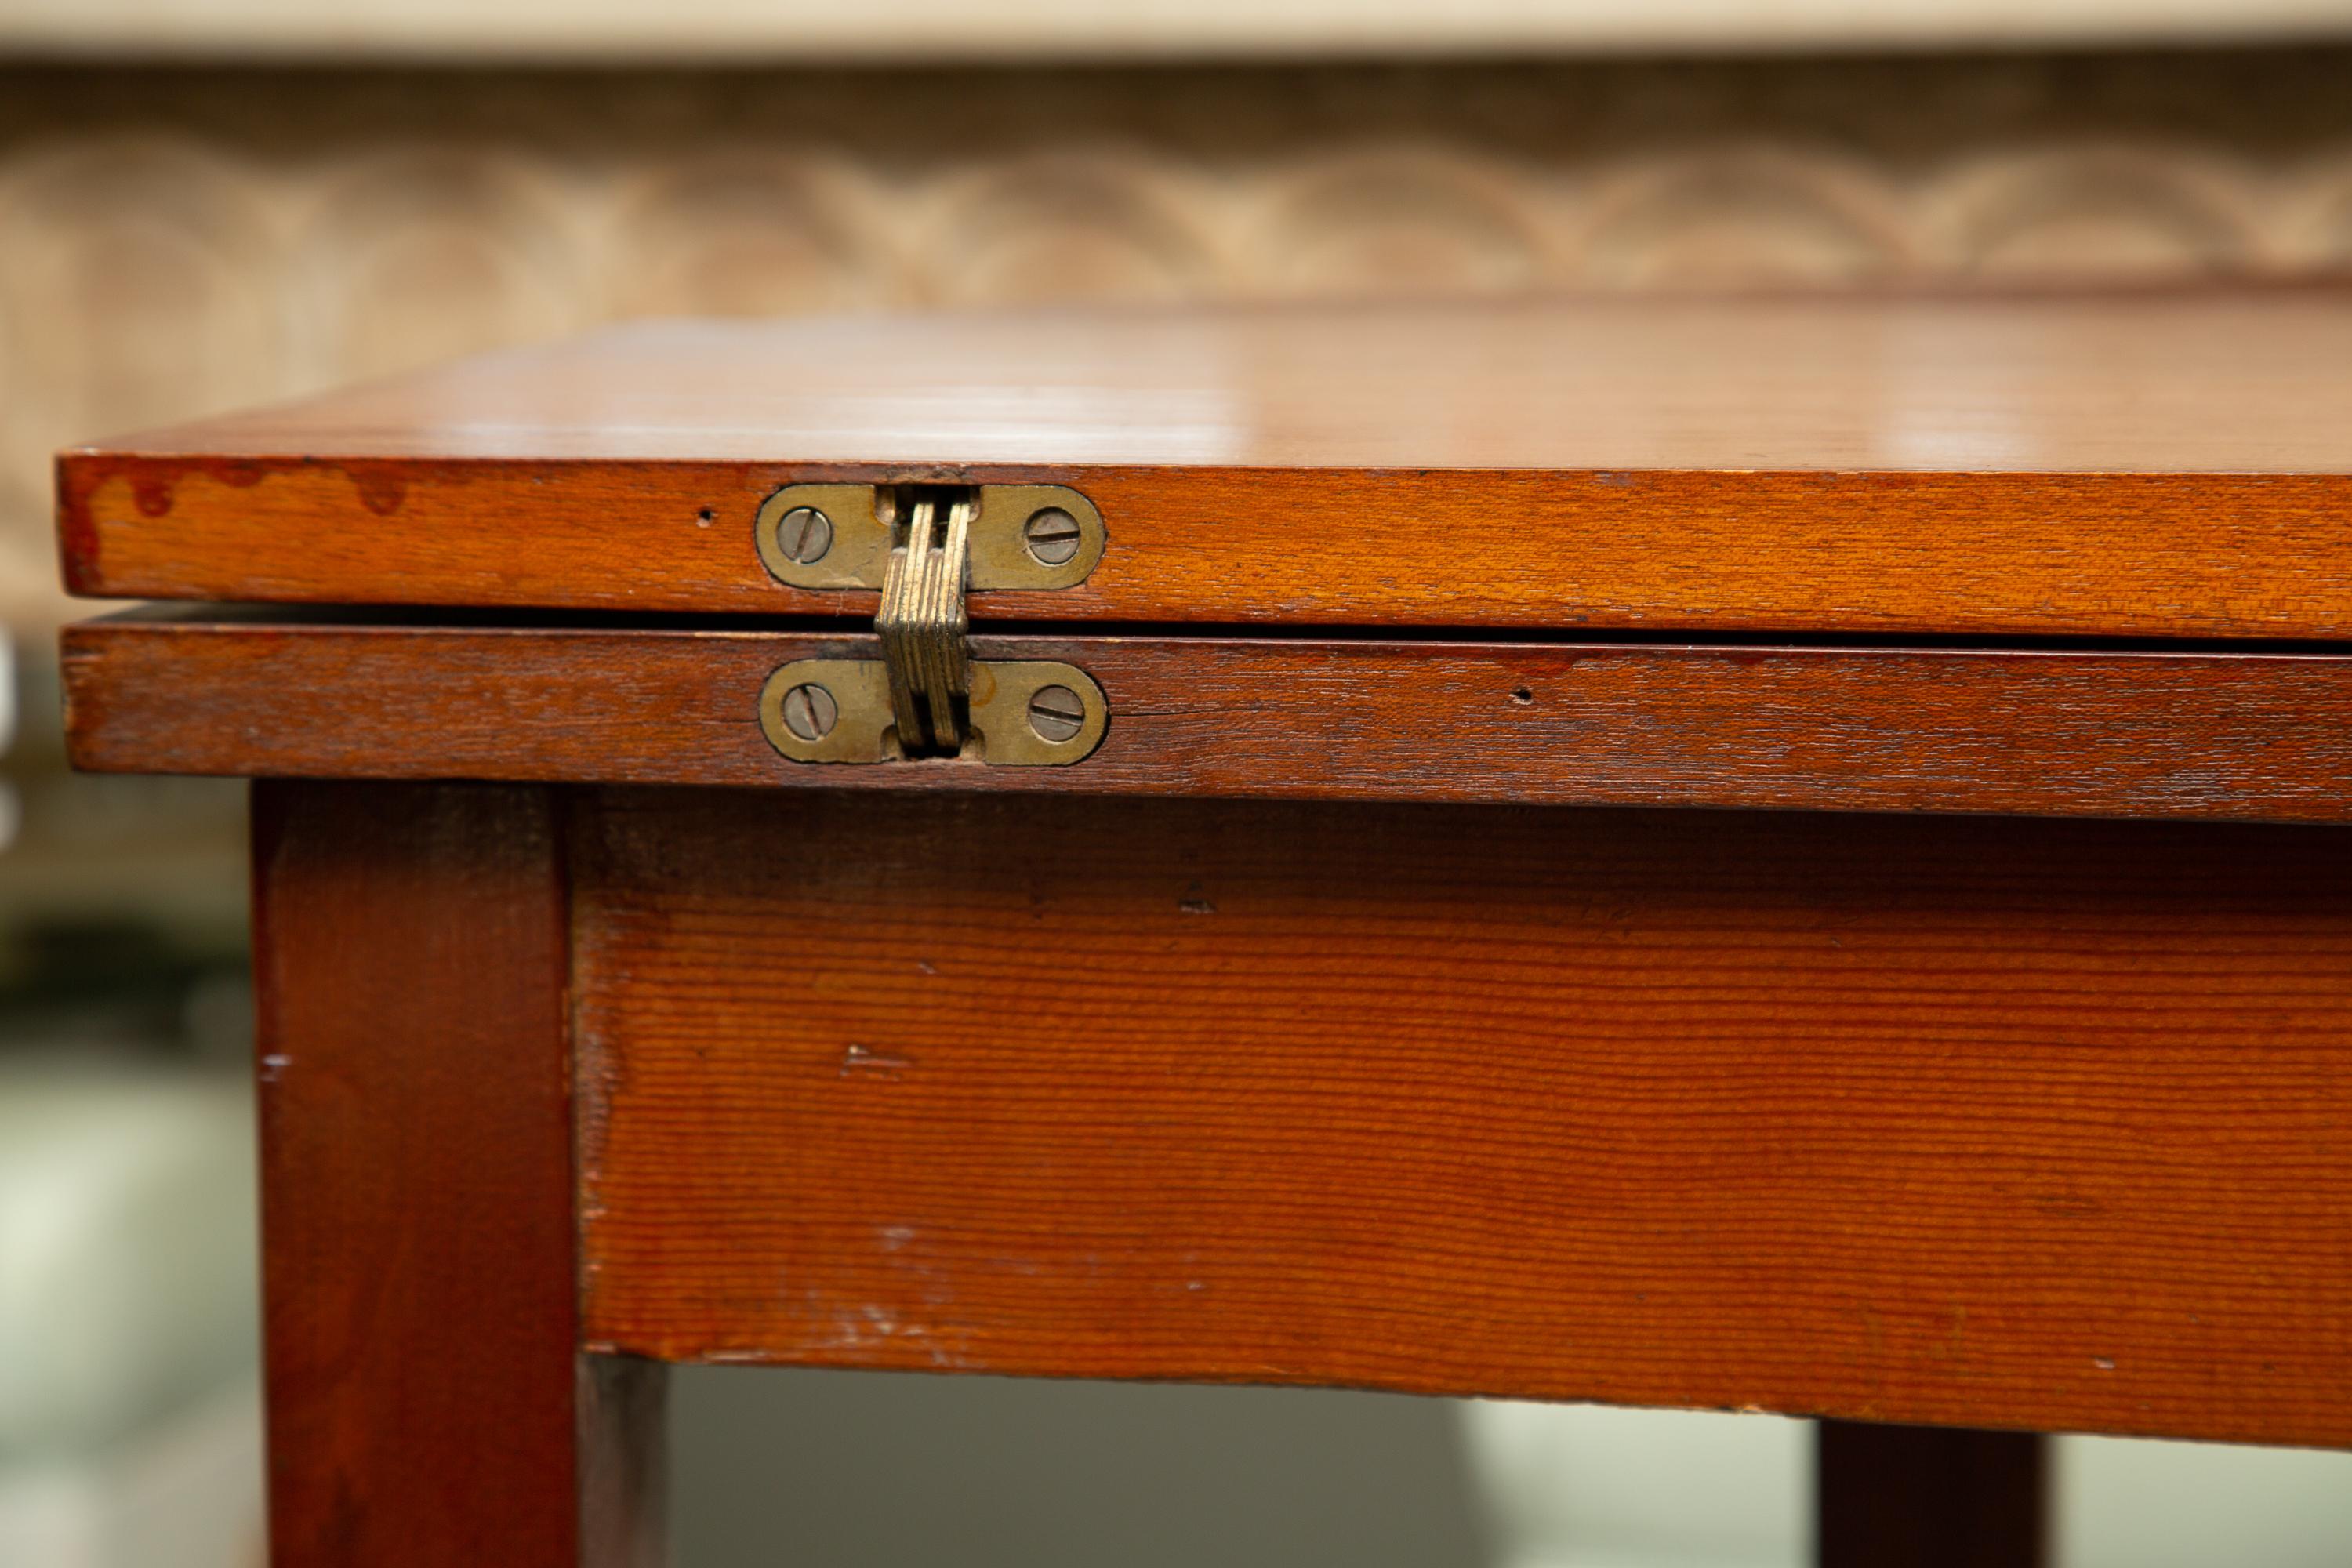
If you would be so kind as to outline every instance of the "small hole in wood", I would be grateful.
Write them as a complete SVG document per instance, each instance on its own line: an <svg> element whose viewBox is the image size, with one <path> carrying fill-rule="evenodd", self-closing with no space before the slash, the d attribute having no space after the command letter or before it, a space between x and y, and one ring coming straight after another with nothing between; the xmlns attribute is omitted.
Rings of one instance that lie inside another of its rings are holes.
<svg viewBox="0 0 2352 1568"><path fill-rule="evenodd" d="M1533 691L1528 688L1522 687L1514 689L1510 694L1510 701L1516 705L1528 705L1533 701Z"/></svg>
<svg viewBox="0 0 2352 1568"><path fill-rule="evenodd" d="M698 510L696 515L698 525L708 527L715 521L715 512L713 509L708 508Z"/></svg>

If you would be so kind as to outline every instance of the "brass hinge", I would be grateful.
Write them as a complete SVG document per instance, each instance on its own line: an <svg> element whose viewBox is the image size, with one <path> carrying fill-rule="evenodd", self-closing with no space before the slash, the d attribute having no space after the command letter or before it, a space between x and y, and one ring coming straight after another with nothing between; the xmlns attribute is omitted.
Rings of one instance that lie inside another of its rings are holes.
<svg viewBox="0 0 2352 1568"><path fill-rule="evenodd" d="M802 763L870 763L944 757L1015 766L1068 764L1091 754L1108 727L1108 704L1100 687L1081 669L1057 661L979 661L968 656L965 595L973 589L1054 589L1080 583L1101 557L1107 535L1092 504L1066 486L789 485L770 497L758 512L754 536L762 562L779 581L807 589L880 588L877 622L881 660L793 660L770 674L759 703L762 731L780 754Z"/></svg>

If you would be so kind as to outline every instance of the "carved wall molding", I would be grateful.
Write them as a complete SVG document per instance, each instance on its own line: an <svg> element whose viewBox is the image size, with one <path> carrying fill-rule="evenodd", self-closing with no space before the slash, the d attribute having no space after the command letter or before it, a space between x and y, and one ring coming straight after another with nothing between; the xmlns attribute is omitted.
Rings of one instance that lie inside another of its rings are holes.
<svg viewBox="0 0 2352 1568"><path fill-rule="evenodd" d="M1873 283L2062 277L2139 280L2352 275L2352 55L2307 52L2221 57L1284 70L521 76L93 71L0 74L0 616L35 635L62 614L48 535L48 454L64 443L645 313L771 314L896 305L1455 295L1726 282Z"/></svg>

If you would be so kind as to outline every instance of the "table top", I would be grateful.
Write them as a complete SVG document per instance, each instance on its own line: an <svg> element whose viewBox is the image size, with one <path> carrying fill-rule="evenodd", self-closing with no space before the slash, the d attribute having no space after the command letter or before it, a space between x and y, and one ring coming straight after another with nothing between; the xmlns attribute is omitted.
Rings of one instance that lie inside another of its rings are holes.
<svg viewBox="0 0 2352 1568"><path fill-rule="evenodd" d="M978 598L975 616L1078 620L2331 637L2352 630L2352 579L2342 560L2352 481L2352 290L2286 289L2194 292L1615 298L1454 306L1316 307L649 322L68 451L60 457L61 518L69 584L102 595L811 614L858 613L841 597L786 588L762 572L746 537L759 501L788 479L1040 480L1078 487L1102 510L1112 546L1082 590Z"/></svg>
<svg viewBox="0 0 2352 1568"><path fill-rule="evenodd" d="M1922 472L2313 473L2352 470L2352 290L2212 294L1674 297L1408 306L1312 306L641 322L81 448L117 456L596 461L720 460L904 465L1026 464L1402 469L1496 468L1549 470L1887 470Z"/></svg>

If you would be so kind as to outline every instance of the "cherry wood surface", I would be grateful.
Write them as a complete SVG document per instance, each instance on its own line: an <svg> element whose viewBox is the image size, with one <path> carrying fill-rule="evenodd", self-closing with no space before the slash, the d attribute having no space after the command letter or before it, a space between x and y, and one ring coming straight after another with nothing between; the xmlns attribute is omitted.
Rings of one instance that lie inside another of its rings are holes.
<svg viewBox="0 0 2352 1568"><path fill-rule="evenodd" d="M547 792L525 788L270 784L256 787L255 843L269 1510L275 1568L640 1567L662 1557L657 1442L662 1371L650 1363L579 1355L563 867Z"/></svg>
<svg viewBox="0 0 2352 1568"><path fill-rule="evenodd" d="M646 324L61 454L58 500L67 579L77 593L118 596L871 616L874 596L786 590L761 571L751 538L759 501L791 479L1046 481L1076 485L1101 508L1111 544L1079 589L975 595L981 619L2294 637L2352 633L2352 563L2341 546L2352 510L2352 292L2322 289L2176 294L1598 300L1483 306L1284 309Z"/></svg>
<svg viewBox="0 0 2352 1568"><path fill-rule="evenodd" d="M783 760L759 731L755 700L771 670L802 657L878 658L872 636L292 623L199 613L121 617L70 629L64 651L71 756L81 768L202 773L1370 798L2352 821L2352 656L2300 654L2117 653L1462 642L981 637L982 658L1066 659L1096 676L1112 703L1109 732L1094 756L1070 768L1015 769L950 761L818 767Z"/></svg>
<svg viewBox="0 0 2352 1568"><path fill-rule="evenodd" d="M569 793L586 1342L595 1350L697 1361L1308 1384L1734 1407L1876 1420L2352 1446L2352 838L2320 828L1470 807L616 789Z"/></svg>

